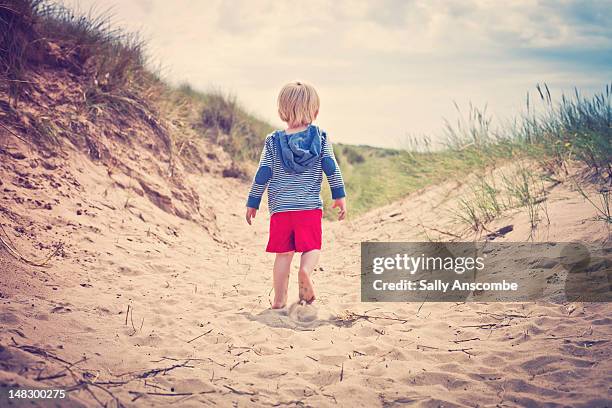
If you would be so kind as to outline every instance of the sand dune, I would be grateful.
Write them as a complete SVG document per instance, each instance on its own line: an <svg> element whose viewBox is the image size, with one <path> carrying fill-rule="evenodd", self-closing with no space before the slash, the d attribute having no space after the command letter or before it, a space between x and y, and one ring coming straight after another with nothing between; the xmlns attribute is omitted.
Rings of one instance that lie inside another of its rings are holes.
<svg viewBox="0 0 612 408"><path fill-rule="evenodd" d="M248 186L239 180L191 174L184 181L196 191L203 218L195 219L156 202L134 178L119 171L113 174L74 151L59 171L40 165L42 158L22 147L24 159L2 154L1 222L17 248L29 257L42 257L60 240L64 247L46 268L29 266L0 251L1 266L0 349L0 383L25 387L69 387L71 405L180 406L419 406L565 406L603 407L612 405L612 334L609 303L360 303L359 242L369 240L425 240L425 234L443 239L446 232L465 233L449 213L464 188L452 182L414 194L401 201L342 223L325 222L325 249L314 279L318 294L316 306L295 305L283 311L269 310L272 256L264 253L268 218L263 208L251 228L243 220L244 196ZM605 224L593 218L594 209L563 183L550 191L547 207L552 224L538 228L536 239L602 241L610 238ZM510 241L525 241L531 232L525 215L517 210L492 223L491 230L512 224L515 230L498 239ZM297 299L296 276L291 277L290 298ZM151 172L146 186L163 185Z"/></svg>

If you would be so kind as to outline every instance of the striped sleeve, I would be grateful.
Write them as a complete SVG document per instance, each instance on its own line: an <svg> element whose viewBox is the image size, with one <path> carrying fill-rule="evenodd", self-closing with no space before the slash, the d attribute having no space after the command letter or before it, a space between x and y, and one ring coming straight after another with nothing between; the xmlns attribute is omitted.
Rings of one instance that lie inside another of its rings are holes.
<svg viewBox="0 0 612 408"><path fill-rule="evenodd" d="M254 177L247 201L246 207L258 209L261 201L262 196L272 177L273 157L272 138L268 136L261 154L258 169Z"/></svg>
<svg viewBox="0 0 612 408"><path fill-rule="evenodd" d="M331 143L327 137L326 133L323 133L322 144L322 167L327 177L328 182L330 186L333 199L339 199L346 196L344 183L341 172L334 155Z"/></svg>

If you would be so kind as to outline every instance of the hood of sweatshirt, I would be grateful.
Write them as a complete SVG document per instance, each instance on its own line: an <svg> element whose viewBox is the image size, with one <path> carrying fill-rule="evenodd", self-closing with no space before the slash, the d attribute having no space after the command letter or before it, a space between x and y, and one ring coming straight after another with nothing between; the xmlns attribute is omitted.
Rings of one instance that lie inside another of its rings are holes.
<svg viewBox="0 0 612 408"><path fill-rule="evenodd" d="M314 166L321 153L321 133L318 127L310 124L305 130L292 134L288 134L284 131L278 131L277 134L283 167L290 173L301 173Z"/></svg>

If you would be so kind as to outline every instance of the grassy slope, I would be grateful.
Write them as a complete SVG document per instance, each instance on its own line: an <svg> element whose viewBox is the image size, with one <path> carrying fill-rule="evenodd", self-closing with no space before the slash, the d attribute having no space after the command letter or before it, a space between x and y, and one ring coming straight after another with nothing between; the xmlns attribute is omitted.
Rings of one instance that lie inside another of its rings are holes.
<svg viewBox="0 0 612 408"><path fill-rule="evenodd" d="M336 144L334 149L345 179L347 194L350 198L350 207L352 214L356 215L373 208L388 204L424 187L453 178L457 178L479 169L483 169L499 161L510 157L514 154L512 150L499 150L490 156L473 149L424 153L414 153L403 150L385 149L366 146L357 146ZM329 191L324 189L324 198L327 204L331 202Z"/></svg>

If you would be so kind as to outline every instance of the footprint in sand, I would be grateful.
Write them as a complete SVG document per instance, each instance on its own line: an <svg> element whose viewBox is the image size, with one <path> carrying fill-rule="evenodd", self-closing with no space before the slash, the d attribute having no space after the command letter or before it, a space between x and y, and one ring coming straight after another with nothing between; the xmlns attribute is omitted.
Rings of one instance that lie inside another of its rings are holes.
<svg viewBox="0 0 612 408"><path fill-rule="evenodd" d="M312 304L308 304L302 301L291 304L288 309L288 315L292 320L300 322L311 322L317 319L318 315L318 311L316 307Z"/></svg>

